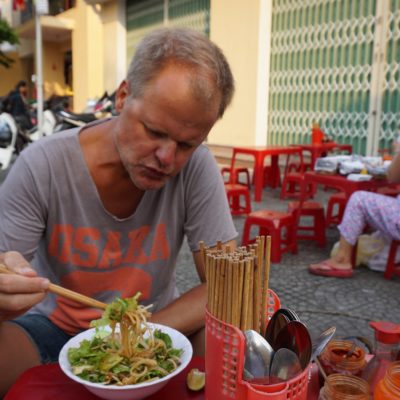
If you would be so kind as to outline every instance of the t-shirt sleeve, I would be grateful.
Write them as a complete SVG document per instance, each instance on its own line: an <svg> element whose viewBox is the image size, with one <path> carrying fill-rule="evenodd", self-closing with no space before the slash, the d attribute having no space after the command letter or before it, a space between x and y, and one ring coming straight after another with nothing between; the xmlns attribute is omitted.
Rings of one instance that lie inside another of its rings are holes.
<svg viewBox="0 0 400 400"><path fill-rule="evenodd" d="M45 194L43 189L49 186L48 179L48 175L43 167L43 162L36 163L32 161L32 153L31 149L26 149L18 158L11 168L5 180L0 187L0 251L17 251L23 254L26 259L31 260L35 253L46 226L46 217L47 213L44 200ZM41 182L38 182L35 176L40 178ZM33 169L40 169L34 174Z"/></svg>
<svg viewBox="0 0 400 400"><path fill-rule="evenodd" d="M223 242L235 239L238 235L232 219L221 174L214 157L205 146L200 146L193 155L185 171L184 175L186 212L184 228L191 251L197 251L199 248L199 241L204 241L206 246L214 246L219 239Z"/></svg>

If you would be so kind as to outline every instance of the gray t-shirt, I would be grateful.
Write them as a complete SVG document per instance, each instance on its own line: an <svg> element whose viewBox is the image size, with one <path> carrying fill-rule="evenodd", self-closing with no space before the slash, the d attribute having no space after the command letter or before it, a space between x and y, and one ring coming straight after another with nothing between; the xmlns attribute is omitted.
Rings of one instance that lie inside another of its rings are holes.
<svg viewBox="0 0 400 400"><path fill-rule="evenodd" d="M108 303L117 296L124 297L132 296L138 291L142 292L142 304L153 304L152 312L164 307L178 296L175 283L175 263L185 235L192 251L198 250L198 242L202 240L208 245L214 245L217 240L226 241L234 239L237 235L230 213L221 176L213 156L205 146L200 146L194 153L182 171L159 190L146 191L133 215L122 219L113 216L105 209L86 165L79 143L79 129L73 129L41 140L31 145L17 159L4 183L0 187L0 251L18 250L29 260L40 275L48 277L52 282ZM60 328L71 334L87 328L90 321L99 317L99 311L86 308L68 300L49 293L44 300L29 312L45 314Z"/></svg>

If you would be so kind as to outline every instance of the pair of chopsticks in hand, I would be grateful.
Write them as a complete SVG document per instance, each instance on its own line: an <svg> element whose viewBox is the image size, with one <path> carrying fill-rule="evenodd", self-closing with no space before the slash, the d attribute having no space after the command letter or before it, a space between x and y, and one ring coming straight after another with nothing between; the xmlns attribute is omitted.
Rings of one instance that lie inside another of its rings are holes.
<svg viewBox="0 0 400 400"><path fill-rule="evenodd" d="M51 292L58 295L78 302L85 305L96 308L105 309L107 305L106 303L97 300L81 294L68 289L62 287L52 283L50 283L48 289ZM10 270L4 265L0 263L0 273L9 274L18 274L15 272Z"/></svg>

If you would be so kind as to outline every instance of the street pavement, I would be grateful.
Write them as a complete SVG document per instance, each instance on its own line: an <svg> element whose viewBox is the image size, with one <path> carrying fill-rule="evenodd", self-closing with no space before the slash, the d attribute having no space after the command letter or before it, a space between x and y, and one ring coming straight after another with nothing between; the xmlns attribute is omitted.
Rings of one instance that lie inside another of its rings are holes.
<svg viewBox="0 0 400 400"><path fill-rule="evenodd" d="M337 228L328 228L327 233L327 245L323 248L318 247L314 242L306 241L299 242L299 251L295 256L290 253L284 254L280 263L271 265L270 278L270 287L278 294L282 306L290 308L297 312L301 320L308 326L313 338L328 327L336 326L336 338L354 337L361 336L373 342L373 333L367 322L373 320L388 320L393 322L400 323L400 277L395 277L390 280L384 280L382 272L374 272L365 267L357 267L353 278L349 279L329 278L316 276L309 274L307 269L310 263L318 262L329 257L332 246L339 238ZM185 241L178 258L176 276L178 288L182 294L199 283L189 248ZM265 189L262 202L257 203L252 202L253 211L264 208L286 211L288 200L279 199L279 189ZM238 242L240 244L245 217L234 217L234 222L239 235ZM315 199L326 205L328 197L333 192L326 192L319 190ZM6 171L0 171L0 184L6 175Z"/></svg>

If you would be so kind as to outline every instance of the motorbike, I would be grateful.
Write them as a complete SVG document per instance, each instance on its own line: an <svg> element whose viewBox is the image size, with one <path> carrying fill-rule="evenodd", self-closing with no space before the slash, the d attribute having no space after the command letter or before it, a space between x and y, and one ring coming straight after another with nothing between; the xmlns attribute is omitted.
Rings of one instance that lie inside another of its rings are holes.
<svg viewBox="0 0 400 400"><path fill-rule="evenodd" d="M13 155L15 151L16 143L18 135L18 128L13 117L7 113L1 113L0 116L0 170L4 170L8 168L11 162Z"/></svg>
<svg viewBox="0 0 400 400"><path fill-rule="evenodd" d="M106 91L100 99L95 102L92 106L87 107L83 113L74 113L69 110L67 97L57 96L51 96L46 103L46 109L51 110L52 111L57 122L53 132L57 132L71 128L84 126L88 123L108 116L115 115L114 103L115 99L115 92L110 96Z"/></svg>
<svg viewBox="0 0 400 400"><path fill-rule="evenodd" d="M92 112L84 113L75 113L68 111L68 98L63 96L51 96L49 100L45 103L45 108L43 115L42 131L40 134L37 125L28 130L23 128L19 121L10 114L4 111L0 113L0 169L7 169L11 162L13 155L17 155L27 146L43 137L49 136L60 131L83 126L90 122L115 114L113 98L114 95L109 96L106 92L96 103L93 108Z"/></svg>

